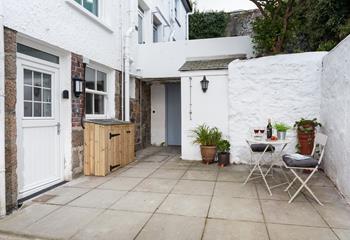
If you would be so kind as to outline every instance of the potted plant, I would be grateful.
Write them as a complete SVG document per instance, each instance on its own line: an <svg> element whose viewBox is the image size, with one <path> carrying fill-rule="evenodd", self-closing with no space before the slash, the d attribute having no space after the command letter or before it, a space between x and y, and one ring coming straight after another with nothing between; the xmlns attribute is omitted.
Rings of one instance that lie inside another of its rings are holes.
<svg viewBox="0 0 350 240"><path fill-rule="evenodd" d="M218 157L218 164L220 167L224 167L230 164L230 149L231 145L230 145L229 141L225 140L220 140L217 145Z"/></svg>
<svg viewBox="0 0 350 240"><path fill-rule="evenodd" d="M310 155L312 152L314 144L315 137L315 133L317 126L322 127L321 123L317 122L317 118L310 120L302 118L298 121L296 121L294 126L297 130L298 139L299 145L298 143L299 151L300 153L304 155Z"/></svg>
<svg viewBox="0 0 350 240"><path fill-rule="evenodd" d="M286 133L291 127L283 123L275 123L274 128L276 129L277 133L277 138L280 140L285 140L286 138Z"/></svg>
<svg viewBox="0 0 350 240"><path fill-rule="evenodd" d="M207 164L211 164L214 162L217 150L217 145L220 140L221 140L222 134L216 127L212 128L204 124L203 124L192 130L195 139L194 142L195 144L199 144L200 146L202 158L203 163Z"/></svg>

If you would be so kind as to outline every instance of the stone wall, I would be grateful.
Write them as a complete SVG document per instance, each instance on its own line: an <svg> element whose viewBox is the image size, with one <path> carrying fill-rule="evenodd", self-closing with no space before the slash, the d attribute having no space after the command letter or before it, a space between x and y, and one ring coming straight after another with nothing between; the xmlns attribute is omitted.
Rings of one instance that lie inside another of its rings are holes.
<svg viewBox="0 0 350 240"><path fill-rule="evenodd" d="M72 101L72 169L73 177L79 176L83 171L83 166L84 157L83 153L84 143L84 133L83 129L81 125L81 119L84 114L85 109L84 108L84 93L78 98L74 95L74 91L73 80L72 82L72 89L71 93ZM77 77L81 79L85 79L85 69L83 61L83 56L72 53L71 60L72 58L71 75L72 78Z"/></svg>
<svg viewBox="0 0 350 240"><path fill-rule="evenodd" d="M350 60L350 35L324 58L323 64L322 89L321 120L325 133L329 136L325 154L324 167L327 174L336 184L341 192L350 199L350 128L350 70L349 66Z"/></svg>
<svg viewBox="0 0 350 240"><path fill-rule="evenodd" d="M4 30L4 39L5 61L5 160L6 182L6 203L7 211L9 212L16 207L17 203L17 188L18 188L16 171L17 167L17 146L16 141L17 137L16 114L16 101L17 97L16 90L16 31L6 28Z"/></svg>
<svg viewBox="0 0 350 240"><path fill-rule="evenodd" d="M261 14L259 10L249 10L245 11L238 11L230 13L229 17L229 21L226 30L226 35L227 37L236 36L252 36L253 33L252 24L257 17L261 16Z"/></svg>
<svg viewBox="0 0 350 240"><path fill-rule="evenodd" d="M230 64L229 69L229 134L232 147L232 161L246 163L250 156L245 139L250 136L253 127L265 127L269 118L274 122L283 122L292 126L296 120L303 118L319 118L321 109L321 87L322 59L327 53L323 52L309 53L281 55L266 57L243 61L237 60ZM294 131L289 131L288 135L294 139L293 143L289 144L287 152L295 152L296 140Z"/></svg>

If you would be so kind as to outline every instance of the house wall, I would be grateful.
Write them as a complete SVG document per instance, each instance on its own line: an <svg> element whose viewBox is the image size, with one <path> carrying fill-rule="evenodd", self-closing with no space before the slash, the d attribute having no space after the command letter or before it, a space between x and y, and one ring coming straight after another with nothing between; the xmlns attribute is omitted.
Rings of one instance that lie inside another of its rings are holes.
<svg viewBox="0 0 350 240"><path fill-rule="evenodd" d="M137 60L136 62L137 74L143 76L143 78L171 78L180 77L180 73L178 70L185 62L189 58L193 58L208 57L239 54L246 54L248 58L253 56L253 46L250 37L245 36L243 37L238 37L222 38L198 40L182 41L152 44L139 45Z"/></svg>
<svg viewBox="0 0 350 240"><path fill-rule="evenodd" d="M266 57L243 61L237 60L231 63L229 67L229 84L228 88L229 114L229 132L231 145L232 161L242 163L247 163L250 155L245 139L250 136L249 129L258 126L265 127L269 118L272 118L273 123L278 122L283 122L291 126L302 117L307 118L320 118L321 106L321 86L322 60L326 53L322 52L316 53L309 53L281 55ZM287 136L292 137L293 141L288 147L287 152L295 152L296 140L294 131L289 131Z"/></svg>
<svg viewBox="0 0 350 240"><path fill-rule="evenodd" d="M205 123L211 127L218 127L223 133L223 137L228 137L229 132L228 129L228 73L226 69L225 71L206 71L186 72L182 73L181 82L181 96L182 118L182 149L181 158L185 160L201 160L200 149L198 145L194 145L191 130L200 125ZM209 82L209 86L207 92L203 93L200 82L205 74ZM193 79L191 84L190 77ZM192 109L190 105L192 102Z"/></svg>
<svg viewBox="0 0 350 240"><path fill-rule="evenodd" d="M350 128L350 70L349 66L350 58L350 36L342 42L325 57L323 61L322 92L321 121L325 132L329 137L325 155L324 167L327 174L336 184L342 193L350 198L350 134L349 136Z"/></svg>
<svg viewBox="0 0 350 240"><path fill-rule="evenodd" d="M159 146L165 143L166 139L165 140L166 134L166 126L165 119L166 113L165 102L166 104L165 95L165 85L163 84L152 84L151 89L151 112L152 110L151 117L151 141L152 145L156 145Z"/></svg>

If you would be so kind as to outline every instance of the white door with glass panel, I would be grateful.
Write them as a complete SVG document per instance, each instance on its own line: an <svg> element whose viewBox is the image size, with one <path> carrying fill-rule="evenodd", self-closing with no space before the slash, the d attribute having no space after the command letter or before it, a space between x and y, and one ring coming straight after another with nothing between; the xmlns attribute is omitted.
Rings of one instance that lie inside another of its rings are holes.
<svg viewBox="0 0 350 240"><path fill-rule="evenodd" d="M22 59L18 59L17 64L17 73L18 77L17 82L17 97L18 138L18 158L19 198L23 198L60 182L63 180L63 162L60 153L60 127L59 104L60 98L58 68L53 64L41 64L40 61L31 61Z"/></svg>

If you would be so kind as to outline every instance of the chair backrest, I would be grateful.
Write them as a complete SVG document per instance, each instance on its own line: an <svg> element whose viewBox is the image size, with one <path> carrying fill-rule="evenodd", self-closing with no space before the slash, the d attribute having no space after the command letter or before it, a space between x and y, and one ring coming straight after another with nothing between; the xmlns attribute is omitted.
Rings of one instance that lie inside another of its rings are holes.
<svg viewBox="0 0 350 240"><path fill-rule="evenodd" d="M317 133L315 139L314 144L313 151L311 155L313 156L317 153L319 154L318 165L320 165L322 161L324 155L325 149L327 142L328 137L324 134L320 133ZM319 148L319 152L315 152L318 150Z"/></svg>

